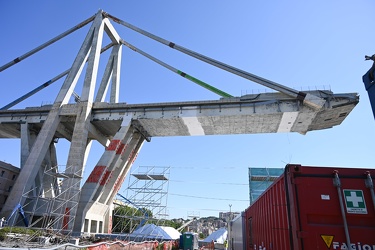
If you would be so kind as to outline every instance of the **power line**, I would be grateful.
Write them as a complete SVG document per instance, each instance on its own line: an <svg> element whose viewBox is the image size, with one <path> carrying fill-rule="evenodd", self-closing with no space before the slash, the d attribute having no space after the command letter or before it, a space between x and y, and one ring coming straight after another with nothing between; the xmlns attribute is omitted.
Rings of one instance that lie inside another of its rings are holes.
<svg viewBox="0 0 375 250"><path fill-rule="evenodd" d="M169 180L170 182L187 183L192 183L209 184L226 185L233 185L246 186L250 185L247 183L208 183L206 180L205 182L201 181L202 182L195 181L191 181L175 180Z"/></svg>
<svg viewBox="0 0 375 250"><path fill-rule="evenodd" d="M213 170L217 170L217 167L204 167L198 166L200 167L190 166L186 166L184 167L170 167L172 170L172 168L179 169L197 169L201 170L204 169ZM219 167L222 169L243 169L243 167L238 167L231 166L227 167Z"/></svg>
<svg viewBox="0 0 375 250"><path fill-rule="evenodd" d="M199 196L185 195L181 194L177 194L169 193L169 195L179 196L184 197L196 198L201 199L213 200L217 200L234 201L238 201L249 202L249 200L239 200L235 199L219 198L203 197Z"/></svg>
<svg viewBox="0 0 375 250"><path fill-rule="evenodd" d="M227 210L225 209L220 209L204 208L191 208L192 210L201 211L207 211L222 212ZM182 210L186 210L184 211L190 210L186 208L176 207L167 207L170 208Z"/></svg>

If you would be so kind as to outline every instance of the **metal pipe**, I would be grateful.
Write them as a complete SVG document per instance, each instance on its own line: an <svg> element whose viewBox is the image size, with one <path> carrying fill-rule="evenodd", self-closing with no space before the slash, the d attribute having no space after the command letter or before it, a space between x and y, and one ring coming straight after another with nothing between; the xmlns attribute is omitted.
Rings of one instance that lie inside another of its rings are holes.
<svg viewBox="0 0 375 250"><path fill-rule="evenodd" d="M0 67L0 72L10 67L28 57L32 55L46 47L57 41L71 33L81 28L93 20L95 20L94 19L96 15L95 15L91 17L82 22L70 29L61 34L32 50L19 57L18 57L12 61Z"/></svg>
<svg viewBox="0 0 375 250"><path fill-rule="evenodd" d="M372 179L372 178L369 171L368 171L365 173L367 177L365 181L365 184L367 188L369 188L371 195L373 203L374 210L375 208L375 198L374 185Z"/></svg>
<svg viewBox="0 0 375 250"><path fill-rule="evenodd" d="M338 175L338 171L334 171L334 177L333 182L335 187L336 186L337 188L339 201L341 210L341 215L342 213L344 227L346 239L347 247L349 249L351 248L351 244L349 232L347 223L346 216L345 212L344 205L341 192L341 183Z"/></svg>

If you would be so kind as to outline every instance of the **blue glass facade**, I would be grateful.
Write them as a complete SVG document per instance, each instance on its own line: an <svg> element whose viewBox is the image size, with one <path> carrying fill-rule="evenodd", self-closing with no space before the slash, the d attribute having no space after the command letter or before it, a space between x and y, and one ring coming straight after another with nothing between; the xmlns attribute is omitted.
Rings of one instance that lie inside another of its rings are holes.
<svg viewBox="0 0 375 250"><path fill-rule="evenodd" d="M274 180L278 178L284 171L284 168L249 168L249 195L250 205L272 184Z"/></svg>

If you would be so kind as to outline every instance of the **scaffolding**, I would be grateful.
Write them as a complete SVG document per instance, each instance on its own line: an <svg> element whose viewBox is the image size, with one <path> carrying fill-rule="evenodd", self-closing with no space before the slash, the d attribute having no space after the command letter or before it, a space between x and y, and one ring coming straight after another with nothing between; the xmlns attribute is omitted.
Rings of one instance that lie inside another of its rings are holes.
<svg viewBox="0 0 375 250"><path fill-rule="evenodd" d="M115 208L114 213L114 219L115 223L113 227L114 233L125 233L129 234L140 231L147 224L153 224L157 226L164 226L165 222L168 218L167 203L169 183L170 167L140 166L131 173L129 177L129 183L127 188L123 194L118 193L118 200L114 201ZM143 237L148 237L144 234L139 234ZM144 240L143 238L136 240Z"/></svg>
<svg viewBox="0 0 375 250"><path fill-rule="evenodd" d="M249 195L250 205L254 203L254 202L280 175L284 172L284 168L269 168L263 167L265 168L249 168Z"/></svg>
<svg viewBox="0 0 375 250"><path fill-rule="evenodd" d="M43 172L41 170L41 175L37 176L37 184L31 189L24 192L21 199L25 200L24 205L15 207L12 213L8 219L8 224L16 226L24 226L35 229L34 234L29 235L25 242L34 242L42 235L47 235L52 238L58 236L61 242L68 242L72 232L72 227L75 217L72 213L78 205L80 193L80 182L82 178L78 171L74 167L58 166L46 166Z"/></svg>

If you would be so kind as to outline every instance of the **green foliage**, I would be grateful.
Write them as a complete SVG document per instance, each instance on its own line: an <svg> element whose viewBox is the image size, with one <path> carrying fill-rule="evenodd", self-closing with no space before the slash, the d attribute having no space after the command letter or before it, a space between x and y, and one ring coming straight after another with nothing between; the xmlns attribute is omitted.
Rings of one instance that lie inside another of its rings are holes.
<svg viewBox="0 0 375 250"><path fill-rule="evenodd" d="M179 228L182 224L182 222L178 222L174 220L166 220L163 225L175 228L175 229Z"/></svg>
<svg viewBox="0 0 375 250"><path fill-rule="evenodd" d="M112 232L130 233L130 231L138 226L142 221L146 221L150 219L153 216L151 211L147 209L139 209L127 206L118 206L114 209L113 220L113 225Z"/></svg>
<svg viewBox="0 0 375 250"><path fill-rule="evenodd" d="M112 232L117 233L129 233L135 229L140 223L144 222L149 223L153 223L153 218L152 211L145 209L138 209L133 207L125 206L118 206L114 208L113 217L113 223ZM183 223L178 220L166 220L162 221L158 221L161 225L172 227L176 229L180 227ZM156 224L156 219L155 222Z"/></svg>
<svg viewBox="0 0 375 250"><path fill-rule="evenodd" d="M159 243L156 249L157 250L163 250L164 248L164 243L160 243L160 245Z"/></svg>
<svg viewBox="0 0 375 250"><path fill-rule="evenodd" d="M4 233L8 233L25 234L29 234L27 235L36 234L34 233L39 232L39 230L33 229L22 227L3 227L0 231L0 232Z"/></svg>
<svg viewBox="0 0 375 250"><path fill-rule="evenodd" d="M42 235L43 233L42 231L28 228L22 227L2 227L0 231L0 241L3 241L6 237L6 235L10 233L17 234L34 235Z"/></svg>

